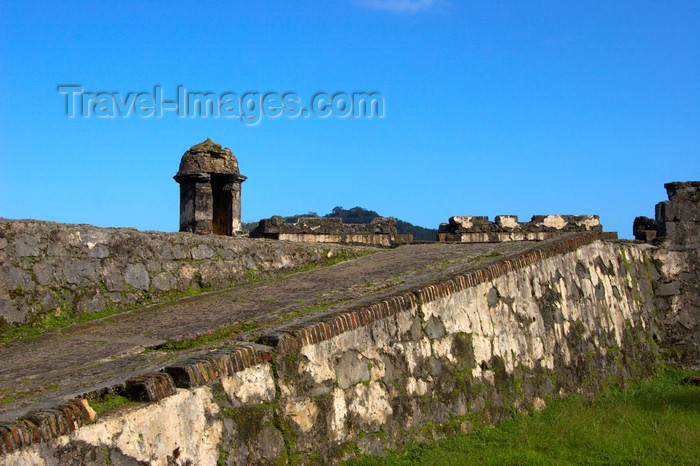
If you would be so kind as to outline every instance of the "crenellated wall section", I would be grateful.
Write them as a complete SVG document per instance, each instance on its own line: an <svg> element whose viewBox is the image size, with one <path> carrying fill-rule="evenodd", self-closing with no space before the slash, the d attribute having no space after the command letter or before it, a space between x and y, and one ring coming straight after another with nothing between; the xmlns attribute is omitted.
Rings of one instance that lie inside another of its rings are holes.
<svg viewBox="0 0 700 466"><path fill-rule="evenodd" d="M519 222L517 216L509 215L498 215L492 223L486 216L452 216L447 223L440 224L436 238L439 241L475 243L488 242L527 241L541 241L568 233L575 232L595 231L602 232L602 228L598 215L536 215L528 222ZM617 239L616 233L606 233L609 239Z"/></svg>

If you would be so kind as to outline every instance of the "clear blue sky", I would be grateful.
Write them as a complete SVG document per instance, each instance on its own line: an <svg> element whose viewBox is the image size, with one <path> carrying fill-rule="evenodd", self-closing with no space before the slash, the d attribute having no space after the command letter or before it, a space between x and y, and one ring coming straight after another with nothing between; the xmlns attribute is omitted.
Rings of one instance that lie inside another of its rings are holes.
<svg viewBox="0 0 700 466"><path fill-rule="evenodd" d="M324 214L337 205L349 208L358 205L433 229L453 215L517 214L525 221L535 214L599 214L605 227L629 238L635 215L653 216L653 204L665 199L664 182L700 179L700 1L463 1L397 0L162 2L34 2L25 0L0 4L0 216L171 231L178 230L179 190L173 178L182 155L190 146L209 137L233 150L247 179L243 186L243 221L313 211ZM190 90L215 92L297 92L305 101L318 91L378 91L385 97L385 118L265 118L255 126L224 118L179 118L172 113L160 118L66 118L58 84L79 84L86 90L122 93L149 91L159 84L171 98L179 84Z"/></svg>

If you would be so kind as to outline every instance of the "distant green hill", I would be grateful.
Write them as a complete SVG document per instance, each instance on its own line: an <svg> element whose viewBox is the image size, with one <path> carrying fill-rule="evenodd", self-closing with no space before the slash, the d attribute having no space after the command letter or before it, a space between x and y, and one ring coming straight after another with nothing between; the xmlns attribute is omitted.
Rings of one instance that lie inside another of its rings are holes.
<svg viewBox="0 0 700 466"><path fill-rule="evenodd" d="M340 217L345 224L355 223L360 224L370 223L372 219L380 216L376 211L370 210L357 206L350 209L344 209L337 205L329 214L324 215L324 217ZM397 232L400 234L409 234L413 235L414 240L434 241L437 233L437 229L430 229L414 225L408 222L397 219ZM315 212L309 212L309 213L283 217L276 215L272 217L282 218L286 223L295 223L300 216L305 216L318 217L319 215ZM249 231L255 228L259 222L251 222L249 223L243 223L243 231Z"/></svg>
<svg viewBox="0 0 700 466"><path fill-rule="evenodd" d="M411 224L411 223L400 220L397 220L397 232L400 234L409 234L413 235L413 240L430 241L435 241L438 229L431 229Z"/></svg>
<svg viewBox="0 0 700 466"><path fill-rule="evenodd" d="M357 206L348 210L341 207L337 206L328 214L324 217L341 217L344 223L370 223L373 218L381 216L376 211L370 210ZM437 229L430 229L414 225L403 220L397 219L397 232L400 234L412 234L415 240L421 240L434 241L437 233Z"/></svg>

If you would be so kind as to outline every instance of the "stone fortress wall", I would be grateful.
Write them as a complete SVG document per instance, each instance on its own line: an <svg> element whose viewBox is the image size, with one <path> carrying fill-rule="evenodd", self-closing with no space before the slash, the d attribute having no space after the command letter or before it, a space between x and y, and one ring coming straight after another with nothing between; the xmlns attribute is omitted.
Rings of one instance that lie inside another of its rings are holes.
<svg viewBox="0 0 700 466"><path fill-rule="evenodd" d="M68 464L82 461L161 464L181 463L224 464L284 461L330 462L362 452L380 453L387 448L498 422L516 411L540 409L549 399L571 393L593 395L601 389L643 377L663 358L698 368L698 266L700 182L668 184L669 201L657 206L656 237L651 242L608 241L595 222L582 219L532 218L557 235L553 241L477 269L342 312L328 314L316 320L270 330L256 340L193 356L110 388L136 404L100 418L90 407L96 392L0 426L0 462L7 464ZM220 260L241 279L249 269L269 272L344 251L342 247L236 238L159 233L34 222L0 222L3 280L31 279L38 289L40 276L75 281L91 278L89 263L105 288L111 261L134 256L146 271L150 292L160 274L170 272L179 286L178 276L164 264L177 260L206 277L205 268ZM130 259L113 267L123 271L124 288L129 291L144 283L143 270L127 279L126 270L135 270ZM4 304L26 296L23 284L3 291ZM464 231L491 222L454 220ZM174 244L183 250L183 259L167 259ZM152 239L153 246L135 247L140 234ZM144 247L154 264L144 260ZM578 228L562 236L562 229ZM52 273L42 275L47 263ZM183 274L182 289L189 283Z"/></svg>
<svg viewBox="0 0 700 466"><path fill-rule="evenodd" d="M89 225L75 225L29 220L9 220L0 218L0 335L14 325L31 323L41 319L73 317L96 312L120 310L139 305L166 301L183 294L204 289L218 289L279 273L288 272L314 264L321 265L340 255L351 258L363 250L335 245L323 245L257 240L219 235L200 235L188 233L166 233L123 228L101 228Z"/></svg>
<svg viewBox="0 0 700 466"><path fill-rule="evenodd" d="M0 426L0 451L4 464L66 464L89 460L101 463L146 464L236 464L282 461L332 461L361 452L380 453L386 448L494 423L517 411L539 409L548 399L570 393L592 394L604 387L647 375L657 358L655 314L653 307L653 267L648 259L650 246L600 241L600 234L592 232L563 238L439 283L424 285L382 301L263 335L258 341L227 347L170 365L161 371L127 380L119 390L138 403L100 419L91 409L89 397L26 416L13 424Z"/></svg>

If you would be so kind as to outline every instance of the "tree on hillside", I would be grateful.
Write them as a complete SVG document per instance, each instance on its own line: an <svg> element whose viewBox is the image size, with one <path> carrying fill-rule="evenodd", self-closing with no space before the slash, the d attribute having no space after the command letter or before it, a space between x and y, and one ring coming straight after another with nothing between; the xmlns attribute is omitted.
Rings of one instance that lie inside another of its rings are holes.
<svg viewBox="0 0 700 466"><path fill-rule="evenodd" d="M336 206L331 212L323 217L341 217L344 223L358 223L363 224L370 223L372 219L380 216L376 211L370 210L357 206L348 210L344 209L340 206ZM409 234L413 235L414 240L434 241L438 230L412 225L411 223L400 220L397 220L396 228L399 234Z"/></svg>
<svg viewBox="0 0 700 466"><path fill-rule="evenodd" d="M336 206L330 214L325 215L325 217L341 217L344 223L368 224L375 218L380 216L377 212L365 209L361 207L357 206L348 210L344 209L340 206Z"/></svg>

